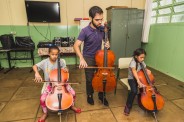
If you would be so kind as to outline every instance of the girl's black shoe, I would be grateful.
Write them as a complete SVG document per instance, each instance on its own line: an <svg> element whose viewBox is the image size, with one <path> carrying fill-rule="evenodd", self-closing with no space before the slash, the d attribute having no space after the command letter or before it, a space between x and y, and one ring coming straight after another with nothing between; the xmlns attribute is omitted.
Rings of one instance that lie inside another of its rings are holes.
<svg viewBox="0 0 184 122"><path fill-rule="evenodd" d="M124 109L124 113L127 117L130 113L130 107L129 109L126 105Z"/></svg>

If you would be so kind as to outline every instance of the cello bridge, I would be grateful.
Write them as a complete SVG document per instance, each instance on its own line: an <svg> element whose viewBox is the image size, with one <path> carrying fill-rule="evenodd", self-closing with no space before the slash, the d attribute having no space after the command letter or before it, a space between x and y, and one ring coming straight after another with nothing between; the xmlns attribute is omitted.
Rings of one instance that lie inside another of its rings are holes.
<svg viewBox="0 0 184 122"><path fill-rule="evenodd" d="M102 75L107 76L109 74L107 73L102 73Z"/></svg>

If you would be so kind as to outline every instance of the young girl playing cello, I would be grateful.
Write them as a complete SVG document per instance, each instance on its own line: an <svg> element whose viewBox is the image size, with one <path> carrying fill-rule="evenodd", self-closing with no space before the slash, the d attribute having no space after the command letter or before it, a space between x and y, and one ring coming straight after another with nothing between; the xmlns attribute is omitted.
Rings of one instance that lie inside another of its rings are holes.
<svg viewBox="0 0 184 122"><path fill-rule="evenodd" d="M144 64L144 59L146 55L146 51L143 49L139 48L134 51L132 60L129 65L128 74L128 82L130 86L131 90L128 96L125 108L124 109L124 113L125 115L129 115L130 111L130 110L132 107L133 102L138 90L138 85L141 89L141 87L145 87L144 84L141 83L138 77L137 71L138 73L141 69L140 63L142 63L145 68L146 66L145 62ZM151 74L151 71L147 69L146 69L149 75L150 72Z"/></svg>
<svg viewBox="0 0 184 122"><path fill-rule="evenodd" d="M33 66L33 69L35 73L35 81L37 82L41 82L43 81L42 78L39 73L39 70L43 70L44 74L44 79L45 81L49 81L49 74L51 70L56 69L57 69L57 58L59 54L59 48L56 46L54 46L49 48L49 58L45 59ZM47 118L48 111L45 102L47 96L51 91L52 93L52 87L51 83L44 83L41 94L40 100L40 104L42 108L43 112L43 114L39 120L37 121L40 122L45 122L46 116ZM66 86L67 91L68 91L73 95L74 101L75 99L75 92L72 87L68 84ZM60 61L61 68L62 68L67 72L68 72L68 68L67 70L65 62L62 58ZM72 110L76 112L74 113L80 113L81 111L81 109L80 108L76 108L73 102L73 105L71 107Z"/></svg>

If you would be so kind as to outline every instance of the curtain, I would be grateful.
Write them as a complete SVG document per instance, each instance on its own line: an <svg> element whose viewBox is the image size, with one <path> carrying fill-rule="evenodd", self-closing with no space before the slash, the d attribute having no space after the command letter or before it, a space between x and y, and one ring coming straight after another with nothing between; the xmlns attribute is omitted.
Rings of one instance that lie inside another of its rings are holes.
<svg viewBox="0 0 184 122"><path fill-rule="evenodd" d="M144 19L143 25L142 40L143 43L148 43L149 32L150 28L151 20L152 6L152 0L146 0L145 6Z"/></svg>

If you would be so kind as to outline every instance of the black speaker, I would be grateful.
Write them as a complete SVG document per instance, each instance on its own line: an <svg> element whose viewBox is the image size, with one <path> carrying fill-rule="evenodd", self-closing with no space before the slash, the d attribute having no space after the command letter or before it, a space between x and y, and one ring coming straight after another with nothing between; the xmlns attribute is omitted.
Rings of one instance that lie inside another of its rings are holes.
<svg viewBox="0 0 184 122"><path fill-rule="evenodd" d="M75 37L69 37L69 46L72 47L73 46L75 41Z"/></svg>
<svg viewBox="0 0 184 122"><path fill-rule="evenodd" d="M57 45L58 43L58 41L61 45L61 47L69 47L69 37L54 37L53 44Z"/></svg>
<svg viewBox="0 0 184 122"><path fill-rule="evenodd" d="M53 44L57 46L61 46L61 41L62 43L61 37L54 37Z"/></svg>
<svg viewBox="0 0 184 122"><path fill-rule="evenodd" d="M69 37L61 37L61 46L64 47L69 47Z"/></svg>

